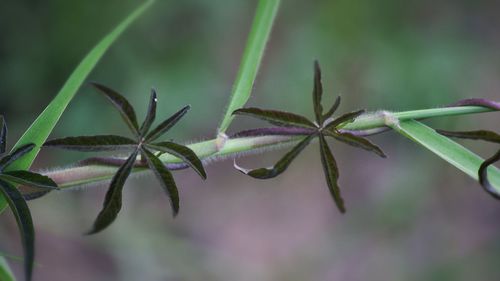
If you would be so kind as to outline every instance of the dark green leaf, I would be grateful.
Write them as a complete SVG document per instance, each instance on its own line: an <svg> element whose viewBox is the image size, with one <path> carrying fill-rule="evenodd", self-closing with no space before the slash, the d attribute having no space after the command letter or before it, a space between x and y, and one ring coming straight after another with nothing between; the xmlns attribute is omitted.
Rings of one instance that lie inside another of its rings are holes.
<svg viewBox="0 0 500 281"><path fill-rule="evenodd" d="M316 125L303 116L297 115L292 113L272 110L264 110L257 108L243 108L237 110L233 112L233 114L240 115L245 115L254 117L263 120L270 122L272 124L279 126L288 126L297 127L312 128L316 128Z"/></svg>
<svg viewBox="0 0 500 281"><path fill-rule="evenodd" d="M322 101L322 97L323 89L321 79L321 70L319 64L317 60L315 60L314 65L314 76L313 97L313 102L314 110L316 121L319 125L323 123L323 108L321 103Z"/></svg>
<svg viewBox="0 0 500 281"><path fill-rule="evenodd" d="M494 132L485 130L469 131L451 131L441 130L437 129L436 131L441 134L450 137L469 139L474 139L487 141L496 143L500 143L500 135Z"/></svg>
<svg viewBox="0 0 500 281"><path fill-rule="evenodd" d="M363 109L361 110L359 110L347 113L335 119L331 122L326 125L325 128L328 129L334 129L339 125L346 122L351 122L360 115L364 113L366 111Z"/></svg>
<svg viewBox="0 0 500 281"><path fill-rule="evenodd" d="M159 125L148 134L146 138L146 141L153 141L155 140L165 133L179 121L187 112L190 108L190 107L191 106L187 105Z"/></svg>
<svg viewBox="0 0 500 281"><path fill-rule="evenodd" d="M20 171L10 171L4 172L0 174L0 178L4 178L4 179L15 183L29 186L34 187L46 189L57 189L57 184L49 177L36 173L28 171L18 170Z"/></svg>
<svg viewBox="0 0 500 281"><path fill-rule="evenodd" d="M319 135L320 144L320 148L321 160L327 184L329 188L331 194L338 208L341 213L345 213L345 208L343 199L341 195L340 189L338 185L339 171L334 157L333 156L323 135Z"/></svg>
<svg viewBox="0 0 500 281"><path fill-rule="evenodd" d="M309 135L314 134L318 129L312 129L297 127L272 127L270 128L260 128L252 129L241 131L229 137L232 138L238 138L258 136L266 136L275 135L288 136Z"/></svg>
<svg viewBox="0 0 500 281"><path fill-rule="evenodd" d="M498 150L496 154L489 158L484 161L481 165L478 171L479 181L481 185L484 189L488 193L495 198L500 200L500 195L496 190L490 183L488 179L487 172L487 170L488 166L498 161L500 161L500 150Z"/></svg>
<svg viewBox="0 0 500 281"><path fill-rule="evenodd" d="M122 118L133 133L137 136L139 135L139 128L136 115L134 109L125 97L113 90L105 86L98 83L90 83L109 99L109 100L116 108L119 111Z"/></svg>
<svg viewBox="0 0 500 281"><path fill-rule="evenodd" d="M179 207L179 196L177 188L173 177L169 170L165 167L161 160L152 153L146 149L143 149L146 156L146 159L150 168L154 173L160 182L162 187L169 197L174 216L178 215Z"/></svg>
<svg viewBox="0 0 500 281"><path fill-rule="evenodd" d="M289 152L282 157L273 167L267 168L262 168L251 170L245 169L239 166L235 162L234 167L241 172L254 178L261 179L267 179L275 177L284 172L290 164L296 157L310 142L316 135L316 133L305 138L300 142Z"/></svg>
<svg viewBox="0 0 500 281"><path fill-rule="evenodd" d="M118 170L112 179L108 190L106 194L104 203L102 209L94 223L92 230L86 234L94 234L99 232L108 227L116 218L118 214L121 209L122 203L122 192L125 182L131 171L133 167L137 157L139 151L135 150L129 157L126 161Z"/></svg>
<svg viewBox="0 0 500 281"><path fill-rule="evenodd" d="M131 139L119 136L111 135L98 135L96 136L89 136L69 137L58 139L51 140L47 141L44 145L46 147L54 147L62 149L77 151L90 152L106 151L121 150L129 150L137 148L137 142Z"/></svg>
<svg viewBox="0 0 500 281"><path fill-rule="evenodd" d="M26 144L16 149L12 152L5 156L0 160L0 170L3 170L15 161L32 150L35 146L34 144Z"/></svg>
<svg viewBox="0 0 500 281"><path fill-rule="evenodd" d="M328 136L332 137L342 142L352 146L357 147L364 149L368 151L371 151L383 158L386 158L386 156L380 148L376 145L371 142L367 139L360 137L354 135L349 133L338 133L334 132L331 130L323 130L323 133Z"/></svg>
<svg viewBox="0 0 500 281"><path fill-rule="evenodd" d="M173 155L177 157L182 160L190 166L204 179L206 179L206 173L204 169L203 165L201 161L195 153L189 148L185 146L171 142L162 142L158 143L147 145L147 147L164 153L168 153Z"/></svg>
<svg viewBox="0 0 500 281"><path fill-rule="evenodd" d="M157 96L156 92L153 88L151 91L150 101L146 117L140 129L140 133L142 137L148 132L151 126L155 119L156 114L157 100Z"/></svg>
<svg viewBox="0 0 500 281"><path fill-rule="evenodd" d="M6 149L7 128L7 127L3 116L0 116L0 155L4 153L5 153Z"/></svg>
<svg viewBox="0 0 500 281"><path fill-rule="evenodd" d="M328 112L323 115L323 121L331 117L335 112L338 108L340 104L341 100L341 98L342 97L338 96L335 101L334 103Z"/></svg>
<svg viewBox="0 0 500 281"><path fill-rule="evenodd" d="M27 204L19 190L11 184L3 180L0 180L0 191L7 201L16 219L21 236L24 252L24 269L27 281L31 280L34 260L34 241L35 237L33 224L31 214Z"/></svg>

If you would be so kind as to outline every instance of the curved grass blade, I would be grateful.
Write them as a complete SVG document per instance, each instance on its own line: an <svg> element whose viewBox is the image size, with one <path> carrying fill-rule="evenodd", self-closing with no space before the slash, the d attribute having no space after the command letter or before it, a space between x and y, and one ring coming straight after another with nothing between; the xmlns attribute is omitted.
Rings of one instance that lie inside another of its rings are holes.
<svg viewBox="0 0 500 281"><path fill-rule="evenodd" d="M500 102L498 102L486 99L480 98L472 98L468 99L463 99L448 105L445 107L450 107L471 106L479 106L488 108L496 110L500 110Z"/></svg>
<svg viewBox="0 0 500 281"><path fill-rule="evenodd" d="M18 159L30 152L36 146L33 144L26 144L16 149L11 153L7 155L0 160L0 170L6 169Z"/></svg>
<svg viewBox="0 0 500 281"><path fill-rule="evenodd" d="M7 126L3 116L0 116L0 155L6 152L6 144L7 130Z"/></svg>
<svg viewBox="0 0 500 281"><path fill-rule="evenodd" d="M15 281L15 278L5 258L0 254L0 280L5 281Z"/></svg>
<svg viewBox="0 0 500 281"><path fill-rule="evenodd" d="M359 115L363 114L366 110L362 109L363 110L359 110L347 113L335 119L331 122L327 124L326 123L325 129L334 129L339 125L343 123L349 123L354 121Z"/></svg>
<svg viewBox="0 0 500 281"><path fill-rule="evenodd" d="M289 127L290 126L295 127L312 128L316 128L315 124L310 121L306 118L302 116L292 113L274 110L265 110L257 108L240 108L232 113L236 115L241 115L254 117L268 122L274 125L281 126Z"/></svg>
<svg viewBox="0 0 500 281"><path fill-rule="evenodd" d="M450 139L438 133L433 129L415 120L399 120L399 122L392 124L388 124L395 130L404 136L421 145L428 149L443 159L464 172L476 180L479 180L478 171L484 160L480 157L464 147ZM493 165L489 165L487 169L489 182L495 191L500 192L500 170Z"/></svg>
<svg viewBox="0 0 500 281"><path fill-rule="evenodd" d="M481 185L487 193L488 193L495 198L500 200L500 192L494 188L493 187L488 179L488 174L487 170L488 166L489 166L498 161L500 161L500 150L498 150L496 154L484 161L481 165L478 172L479 180L479 181Z"/></svg>
<svg viewBox="0 0 500 281"><path fill-rule="evenodd" d="M144 121L141 126L140 131L140 135L143 136L148 132L151 126L154 121L156 116L157 100L157 96L156 91L152 88L151 93L150 100L147 113Z"/></svg>
<svg viewBox="0 0 500 281"><path fill-rule="evenodd" d="M47 141L44 145L46 147L53 147L68 150L88 152L108 151L123 150L131 150L137 148L137 142L131 139L124 137L112 135L98 135L96 136L89 136L69 137L58 139L51 140Z"/></svg>
<svg viewBox="0 0 500 281"><path fill-rule="evenodd" d="M500 143L500 135L494 132L485 130L467 131L449 131L436 129L437 132L443 135L450 137L460 138L467 139L482 140L496 143Z"/></svg>
<svg viewBox="0 0 500 281"><path fill-rule="evenodd" d="M205 180L207 176L201 161L195 153L189 148L185 146L171 142L159 142L161 143L148 144L147 147L164 153L168 153L173 155L182 160L191 167Z"/></svg>
<svg viewBox="0 0 500 281"><path fill-rule="evenodd" d="M327 184L329 188L331 194L337 207L341 213L345 213L346 211L343 198L342 198L339 185L338 184L339 173L337 164L325 139L323 135L319 135L320 144L320 148L321 160Z"/></svg>
<svg viewBox="0 0 500 281"><path fill-rule="evenodd" d="M273 178L284 172L288 167L291 163L298 155L310 142L316 135L316 133L305 138L300 142L290 151L286 154L273 166L269 168L261 168L250 170L243 168L239 166L234 161L234 167L241 172L254 178L261 179L266 179Z"/></svg>
<svg viewBox="0 0 500 281"><path fill-rule="evenodd" d="M322 99L323 89L321 79L321 70L319 64L317 60L315 60L314 63L314 76L313 97L313 105L316 121L319 125L323 123L323 114Z"/></svg>
<svg viewBox="0 0 500 281"><path fill-rule="evenodd" d="M232 113L237 109L243 107L249 98L251 93L254 82L263 57L266 44L270 36L272 26L280 4L280 0L260 0L257 7L252 26L246 45L235 82L233 88L229 104L219 127L219 134L225 133L233 119Z"/></svg>
<svg viewBox="0 0 500 281"><path fill-rule="evenodd" d="M354 135L349 133L338 133L332 132L328 130L323 130L323 133L328 136L335 138L337 140L349 145L367 150L375 153L381 157L386 159L386 155L383 152L378 146L371 142L367 139L360 137Z"/></svg>
<svg viewBox="0 0 500 281"><path fill-rule="evenodd" d="M229 138L238 138L247 137L264 136L278 135L285 136L292 136L309 135L313 134L318 130L296 127L274 127L270 128L259 128L246 130L236 133Z"/></svg>
<svg viewBox="0 0 500 281"><path fill-rule="evenodd" d="M187 105L166 120L164 121L154 129L146 136L146 141L153 141L155 140L165 133L171 128L189 111L190 107L191 106Z"/></svg>
<svg viewBox="0 0 500 281"><path fill-rule="evenodd" d="M110 186L106 194L104 203L103 208L95 221L92 229L86 234L89 235L94 234L99 232L103 230L109 226L116 218L118 214L121 209L122 203L122 192L125 182L131 171L133 167L137 157L139 151L135 150L129 157L126 161L118 170L111 181Z"/></svg>
<svg viewBox="0 0 500 281"><path fill-rule="evenodd" d="M34 261L34 229L30 211L20 191L13 185L3 180L0 180L0 193L4 196L14 215L20 231L24 252L24 268L26 279L31 281Z"/></svg>
<svg viewBox="0 0 500 281"><path fill-rule="evenodd" d="M323 116L323 121L331 117L335 112L338 108L340 104L341 100L341 97L339 96L337 96L336 101L335 99L334 103L327 113L326 112Z"/></svg>
<svg viewBox="0 0 500 281"><path fill-rule="evenodd" d="M57 184L49 177L36 173L28 171L20 170L18 171L11 171L0 173L0 178L19 184L34 187L45 189L57 189Z"/></svg>
<svg viewBox="0 0 500 281"><path fill-rule="evenodd" d="M117 92L99 83L91 82L90 84L94 86L101 93L106 96L106 97L115 107L119 112L122 118L130 129L134 134L134 135L139 136L139 128L136 115L134 110L130 103L129 103L127 99Z"/></svg>
<svg viewBox="0 0 500 281"><path fill-rule="evenodd" d="M154 173L160 182L163 188L169 197L174 217L178 214L179 210L179 194L173 177L171 173L164 165L159 158L152 153L146 149L142 149L147 161L150 168Z"/></svg>

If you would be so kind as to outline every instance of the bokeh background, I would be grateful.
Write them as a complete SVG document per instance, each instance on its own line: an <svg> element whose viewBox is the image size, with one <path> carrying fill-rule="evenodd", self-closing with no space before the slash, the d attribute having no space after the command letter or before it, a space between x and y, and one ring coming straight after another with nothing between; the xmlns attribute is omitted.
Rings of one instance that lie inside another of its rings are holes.
<svg viewBox="0 0 500 281"><path fill-rule="evenodd" d="M103 234L83 237L100 209L106 185L55 194L30 202L37 231L37 262L35 280L71 280L76 281L135 280L229 280L500 280L499 204L482 191L476 182L427 151L394 133L390 132L373 138L390 156L385 160L342 144L331 143L341 169L341 185L348 210L347 215L338 214L325 185L316 145L311 145L283 175L273 180L259 181L243 176L233 169L231 160L214 163L207 167L209 178L203 183L193 171L178 171L175 175L181 194L181 212L175 220L171 218L168 202L154 178L148 176L128 181L124 194L124 207L116 223ZM310 1L288 0L283 1L249 105L293 111L311 116L312 63L315 58L322 64L327 103L340 93L343 97L341 112L358 108L400 110L434 107L467 97L483 97L498 100L500 88L500 4L496 1L397 1L324 0ZM191 104L193 110L169 135L177 141L190 142L213 138L230 93L257 1L186 0L182 1L159 1L116 42L89 78L122 91L143 116L151 86L158 90L160 107L159 118L165 118L185 104ZM11 146L54 96L77 63L94 44L141 2L132 0L84 1L48 0L1 0L0 5L0 112L6 116L10 130L9 141ZM84 86L70 105L52 136L78 135L128 132L116 111L88 86ZM17 228L9 211L0 216L0 251L7 256L18 276L22 276ZM450 129L498 129L498 115L485 114L427 121L432 126ZM55 151L42 151L35 165L35 169L48 169L69 164L88 155ZM250 167L269 165L281 156L283 150L263 155L240 158L239 162ZM489 156L497 147L466 142L467 146L483 156ZM263 124L239 117L230 128L234 131Z"/></svg>

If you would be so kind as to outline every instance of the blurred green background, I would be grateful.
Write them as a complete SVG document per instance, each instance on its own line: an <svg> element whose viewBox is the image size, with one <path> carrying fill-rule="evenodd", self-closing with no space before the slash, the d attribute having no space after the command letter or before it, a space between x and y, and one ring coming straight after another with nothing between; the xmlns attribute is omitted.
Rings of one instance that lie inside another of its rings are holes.
<svg viewBox="0 0 500 281"><path fill-rule="evenodd" d="M496 225L500 212L500 205L482 191L476 182L427 151L393 133L372 137L390 156L386 160L335 142L331 145L341 169L341 185L348 210L346 216L338 213L328 193L315 144L306 150L284 175L272 180L259 181L243 176L234 170L230 160L211 164L207 170L209 179L203 183L192 171L178 171L175 175L181 194L181 212L175 220L171 218L168 201L152 176L128 180L124 196L124 207L116 223L101 235L83 237L101 207L106 185L55 194L30 202L37 232L37 263L34 280L98 281L103 280L229 280L500 280L500 228ZM434 107L467 97L483 97L498 100L500 84L500 3L495 1L432 1L288 0L283 1L249 105L293 111L311 116L312 62L317 58L322 65L328 102L340 93L343 97L341 112L358 108L400 110ZM167 117L185 104L191 104L192 110L169 136L182 143L213 138L227 102L257 1L185 0L181 1L160 1L126 32L110 50L89 78L121 91L138 109L140 117L145 113L150 88L155 87L159 94L159 119ZM6 116L10 128L9 142L11 146L54 96L77 63L94 44L141 2L132 0L84 1L50 0L1 0L0 5L0 112ZM116 111L88 86L83 86L66 112L52 136L78 135L128 132ZM433 126L450 129L498 129L498 117L492 113L479 116L444 118L427 122ZM0 251L5 254L21 255L17 229L10 211L0 215ZM35 165L37 169L66 165L89 155L42 151ZM284 151L238 159L241 164L251 167L272 164ZM231 127L232 132L262 123L238 117ZM467 142L467 146L485 157L497 147ZM21 277L21 262L9 259L16 272Z"/></svg>

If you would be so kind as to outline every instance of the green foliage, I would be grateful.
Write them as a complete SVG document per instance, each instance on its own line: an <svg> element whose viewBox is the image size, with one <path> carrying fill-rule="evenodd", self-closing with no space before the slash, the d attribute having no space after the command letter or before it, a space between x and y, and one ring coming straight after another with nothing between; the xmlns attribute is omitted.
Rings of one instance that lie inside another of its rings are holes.
<svg viewBox="0 0 500 281"><path fill-rule="evenodd" d="M15 281L15 278L7 262L4 257L0 256L0 280L5 281Z"/></svg>
<svg viewBox="0 0 500 281"><path fill-rule="evenodd" d="M79 151L86 151L127 150L132 151L127 160L123 162L111 181L102 210L99 214L89 234L93 234L101 231L110 225L116 218L122 206L122 193L123 187L135 164L137 156L141 154L141 161L136 165L145 164L154 172L170 199L174 216L179 212L179 197L177 188L171 173L152 151L163 153L171 153L184 161L191 167L205 180L206 174L201 161L193 151L185 146L171 142L152 142L164 134L178 122L189 110L189 106L186 106L164 121L150 132L151 126L155 120L157 104L157 96L156 91L152 90L148 109L145 119L139 129L135 111L128 101L121 95L108 87L94 83L93 85L106 97L110 100L113 106L118 110L134 136L136 140L120 136L110 135L90 136L70 137L46 141L44 146Z"/></svg>

